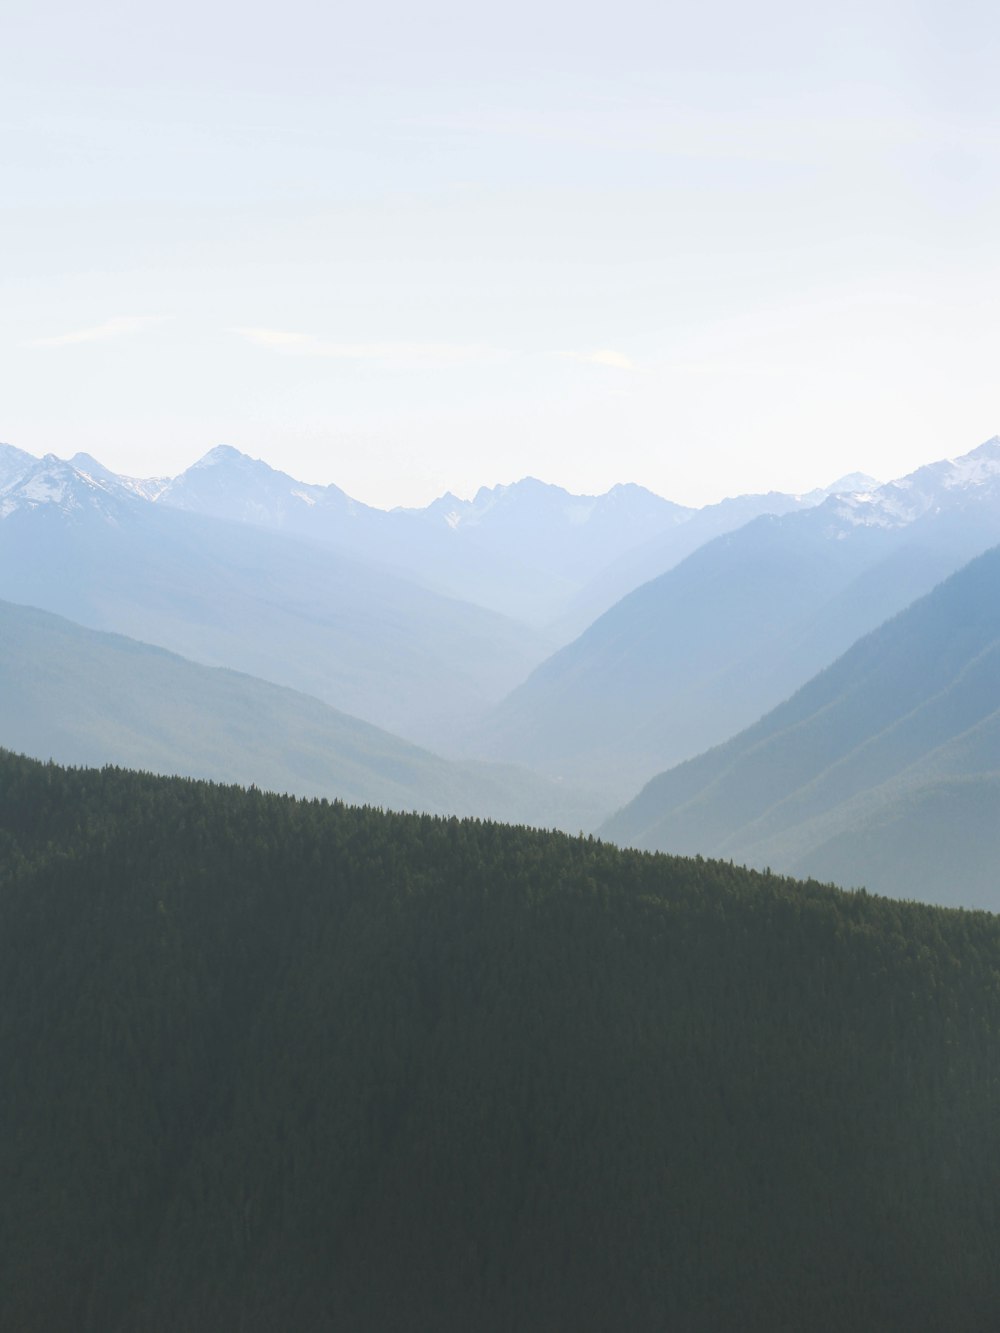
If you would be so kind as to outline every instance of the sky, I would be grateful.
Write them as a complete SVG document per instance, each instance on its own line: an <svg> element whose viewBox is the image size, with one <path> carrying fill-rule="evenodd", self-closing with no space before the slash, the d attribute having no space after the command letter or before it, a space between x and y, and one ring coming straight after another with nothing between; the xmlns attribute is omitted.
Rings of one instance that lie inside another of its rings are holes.
<svg viewBox="0 0 1000 1333"><path fill-rule="evenodd" d="M256 3L87 4L0 0L0 439L36 454L87 451L129 475L174 475L218 443L231 445L311 482L332 482L373 505L416 504L531 475L589 494L629 480L690 505L749 490L807 490L858 468L886 480L937 458L964 453L1000 430L1000 8L991 3L565 3L513 0L503 5Z"/></svg>

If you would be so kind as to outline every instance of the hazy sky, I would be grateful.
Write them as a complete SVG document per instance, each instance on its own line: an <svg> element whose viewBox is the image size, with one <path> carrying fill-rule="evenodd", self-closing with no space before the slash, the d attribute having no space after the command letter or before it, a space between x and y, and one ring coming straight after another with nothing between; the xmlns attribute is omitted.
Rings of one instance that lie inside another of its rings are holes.
<svg viewBox="0 0 1000 1333"><path fill-rule="evenodd" d="M938 457L964 452L1000 429L1000 8L992 3L621 3L387 4L55 3L0 0L0 439L37 453L88 450L119 471L176 473L216 443L229 443L311 481L332 481L373 504L413 503L531 474L586 492L631 479L678 500L698 503L742 490L806 488L858 467L886 478Z"/></svg>

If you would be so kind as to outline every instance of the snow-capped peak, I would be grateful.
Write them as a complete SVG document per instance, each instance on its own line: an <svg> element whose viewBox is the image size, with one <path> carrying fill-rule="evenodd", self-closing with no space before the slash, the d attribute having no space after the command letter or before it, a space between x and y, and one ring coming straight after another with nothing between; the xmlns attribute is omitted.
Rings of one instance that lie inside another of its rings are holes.
<svg viewBox="0 0 1000 1333"><path fill-rule="evenodd" d="M945 459L924 466L907 475L870 491L832 497L827 503L837 517L846 524L895 528L904 527L926 515L946 509L958 508L967 502L995 498L1000 504L1000 436L994 436L972 451L955 459Z"/></svg>
<svg viewBox="0 0 1000 1333"><path fill-rule="evenodd" d="M856 471L839 478L823 489L823 493L828 496L846 494L860 494L869 493L877 489L881 484L878 480L865 473Z"/></svg>
<svg viewBox="0 0 1000 1333"><path fill-rule="evenodd" d="M164 506L273 529L314 533L365 509L334 485L320 485L303 482L259 459L255 459L228 445L220 445L213 448L194 464L160 489L154 498Z"/></svg>
<svg viewBox="0 0 1000 1333"><path fill-rule="evenodd" d="M214 447L194 463L190 470L201 469L227 464L259 462L231 446L222 444Z"/></svg>
<svg viewBox="0 0 1000 1333"><path fill-rule="evenodd" d="M967 454L951 462L949 471L944 480L944 485L949 488L961 486L976 486L993 481L1000 473L1000 436L994 436Z"/></svg>
<svg viewBox="0 0 1000 1333"><path fill-rule="evenodd" d="M109 521L117 521L130 496L114 474L93 475L50 453L46 455L0 493L0 519L5 519L18 512L45 509L57 510L67 516L79 515L89 510L96 511ZM95 472L104 471L98 464Z"/></svg>
<svg viewBox="0 0 1000 1333"><path fill-rule="evenodd" d="M84 452L77 452L68 462L81 473L95 481L102 482L112 487L120 486L143 499L156 500L172 480L168 477L138 478L114 473L91 455Z"/></svg>

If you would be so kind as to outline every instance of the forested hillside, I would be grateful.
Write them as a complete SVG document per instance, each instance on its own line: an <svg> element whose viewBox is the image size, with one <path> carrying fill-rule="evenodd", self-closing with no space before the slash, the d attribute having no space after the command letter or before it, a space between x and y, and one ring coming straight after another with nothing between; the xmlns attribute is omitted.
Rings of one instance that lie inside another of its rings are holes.
<svg viewBox="0 0 1000 1333"><path fill-rule="evenodd" d="M118 1333L239 1330L704 1330L993 1330L1000 1301L1000 923L991 916L903 904L702 861L622 852L596 841L483 823L394 815L113 770L67 770L0 755L0 1328Z"/></svg>

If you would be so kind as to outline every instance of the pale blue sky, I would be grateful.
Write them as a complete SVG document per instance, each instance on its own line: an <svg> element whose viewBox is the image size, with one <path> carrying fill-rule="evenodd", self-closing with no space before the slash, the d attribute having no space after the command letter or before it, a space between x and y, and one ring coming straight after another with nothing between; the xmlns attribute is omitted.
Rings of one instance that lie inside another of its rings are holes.
<svg viewBox="0 0 1000 1333"><path fill-rule="evenodd" d="M116 469L143 474L179 471L216 443L229 443L312 481L334 481L370 503L421 503L447 488L462 493L529 473L583 491L633 479L677 500L699 503L747 489L804 489L858 467L887 478L942 455L964 452L1000 428L997 387L1000 355L1000 17L988 4L515 4L501 6L257 4L92 5L0 2L0 357L0 439L34 452L89 450Z"/></svg>

